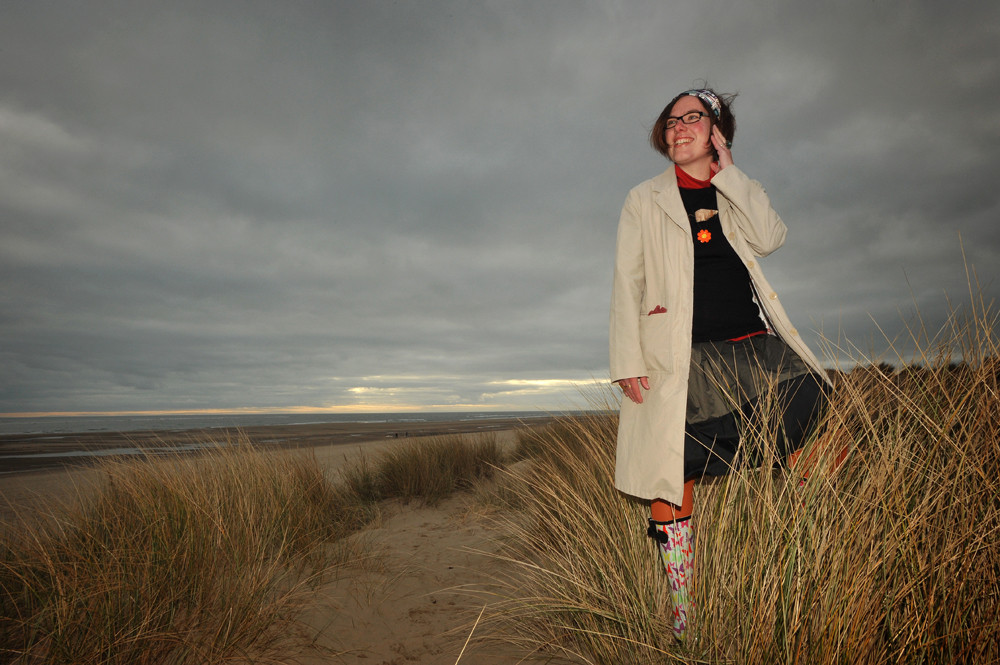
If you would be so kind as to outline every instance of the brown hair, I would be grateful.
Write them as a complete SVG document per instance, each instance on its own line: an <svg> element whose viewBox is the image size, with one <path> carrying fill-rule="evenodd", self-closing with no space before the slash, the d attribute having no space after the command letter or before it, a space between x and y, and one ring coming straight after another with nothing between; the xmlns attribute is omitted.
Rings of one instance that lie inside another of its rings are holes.
<svg viewBox="0 0 1000 665"><path fill-rule="evenodd" d="M665 135L666 129L666 123L670 116L673 106L682 98L686 96L692 96L696 98L704 109L713 125L718 125L723 135L731 145L736 129L736 121L731 109L731 105L737 94L719 94L709 88L702 88L716 97L720 103L720 112L718 118L703 100L691 91L686 91L673 98L665 107L654 124L649 135L650 145L658 152L669 159L668 148ZM718 156L713 146L713 158L717 160Z"/></svg>

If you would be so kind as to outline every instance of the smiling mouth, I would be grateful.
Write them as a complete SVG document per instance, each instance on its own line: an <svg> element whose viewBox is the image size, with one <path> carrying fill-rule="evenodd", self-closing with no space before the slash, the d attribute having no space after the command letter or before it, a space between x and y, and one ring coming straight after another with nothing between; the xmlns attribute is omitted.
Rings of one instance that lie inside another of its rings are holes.
<svg viewBox="0 0 1000 665"><path fill-rule="evenodd" d="M686 144L693 142L693 139L689 138L684 138L686 139L679 139L674 142L674 146Z"/></svg>

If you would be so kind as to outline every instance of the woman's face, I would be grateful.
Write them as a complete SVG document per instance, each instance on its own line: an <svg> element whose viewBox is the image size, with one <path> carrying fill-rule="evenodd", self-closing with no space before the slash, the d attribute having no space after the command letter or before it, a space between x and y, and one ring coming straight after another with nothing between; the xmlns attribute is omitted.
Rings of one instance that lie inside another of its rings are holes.
<svg viewBox="0 0 1000 665"><path fill-rule="evenodd" d="M713 159L711 140L711 133L712 125L708 117L704 116L696 123L688 124L678 121L674 127L666 130L666 141L668 148L668 156L672 162L680 166L692 166L702 162L710 164ZM677 118L693 111L699 111L706 114L706 109L697 97L688 95L683 97L676 102L670 112L670 116Z"/></svg>

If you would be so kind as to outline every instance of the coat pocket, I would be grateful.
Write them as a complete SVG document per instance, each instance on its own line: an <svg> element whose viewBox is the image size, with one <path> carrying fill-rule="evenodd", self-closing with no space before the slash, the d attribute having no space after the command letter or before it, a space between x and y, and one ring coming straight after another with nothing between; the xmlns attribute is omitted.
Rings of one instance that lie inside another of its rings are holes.
<svg viewBox="0 0 1000 665"><path fill-rule="evenodd" d="M651 371L672 372L674 368L674 361L670 343L670 330L671 316L667 313L658 313L641 317L639 326L640 340L644 361L647 367Z"/></svg>

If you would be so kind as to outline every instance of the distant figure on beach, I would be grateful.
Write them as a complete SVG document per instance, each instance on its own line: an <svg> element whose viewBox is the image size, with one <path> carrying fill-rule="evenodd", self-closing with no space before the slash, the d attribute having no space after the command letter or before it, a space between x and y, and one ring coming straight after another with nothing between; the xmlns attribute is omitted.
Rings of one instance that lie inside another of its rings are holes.
<svg viewBox="0 0 1000 665"><path fill-rule="evenodd" d="M719 476L747 466L758 467L768 454L787 463L796 456L818 420L830 384L827 375L790 321L757 261L782 246L787 228L772 207L765 189L734 165L731 149L736 123L730 107L734 97L699 88L679 93L663 110L649 134L650 145L674 164L665 172L636 186L627 196L619 221L610 322L610 376L624 392L618 433L615 484L623 493L652 501L648 534L657 540L670 583L675 636L684 638L690 605L688 586L693 560L691 520L694 481L705 476ZM771 454L754 444L765 431L777 432ZM763 424L776 414L778 426L768 430Z"/></svg>

